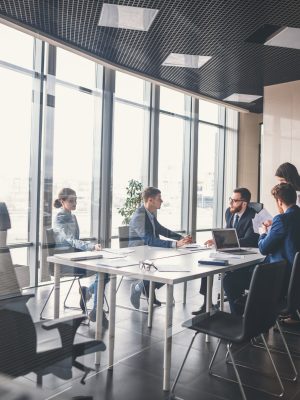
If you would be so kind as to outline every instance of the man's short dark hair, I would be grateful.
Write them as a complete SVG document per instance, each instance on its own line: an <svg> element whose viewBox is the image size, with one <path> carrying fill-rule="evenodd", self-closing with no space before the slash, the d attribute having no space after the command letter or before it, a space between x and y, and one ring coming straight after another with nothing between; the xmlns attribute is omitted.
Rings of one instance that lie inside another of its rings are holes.
<svg viewBox="0 0 300 400"><path fill-rule="evenodd" d="M158 188L152 187L147 187L143 192L142 196L144 201L146 202L149 198L152 198L158 195L159 194L161 194L161 192Z"/></svg>
<svg viewBox="0 0 300 400"><path fill-rule="evenodd" d="M246 188L237 188L232 191L235 193L240 193L241 197L242 200L248 203L249 203L251 198L251 194L249 190Z"/></svg>
<svg viewBox="0 0 300 400"><path fill-rule="evenodd" d="M280 200L285 204L289 206L295 204L296 204L297 195L293 185L288 183L282 183L275 186L274 186L271 192L271 193L274 197L276 200Z"/></svg>

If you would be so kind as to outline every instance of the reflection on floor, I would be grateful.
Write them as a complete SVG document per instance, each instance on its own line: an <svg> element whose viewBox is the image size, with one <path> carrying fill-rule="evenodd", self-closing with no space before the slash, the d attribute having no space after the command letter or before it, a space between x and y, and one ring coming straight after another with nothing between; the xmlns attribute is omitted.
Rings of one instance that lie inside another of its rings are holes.
<svg viewBox="0 0 300 400"><path fill-rule="evenodd" d="M87 377L85 386L79 383L83 372L74 369L72 381L64 381L49 375L44 378L43 385L45 397L58 400L88 398L96 400L160 400L168 398L168 394L162 391L163 359L163 337L165 307L155 308L152 330L147 327L147 314L117 307L116 321L115 364L112 372L106 369L108 358L107 352L102 353L101 367ZM196 339L178 384L176 392L178 396L186 400L240 399L240 393L237 384L225 382L208 375L207 371L209 362L216 344L216 339L211 339L210 343L206 343L204 337L199 335ZM174 314L172 365L171 380L173 380L191 339L192 333L182 328L180 323L191 317L191 311L198 308L202 302L202 297L198 293L200 280L188 282L187 305L182 305L183 285L176 285L174 293L175 301ZM240 348L235 348L237 359L245 361L264 372L272 370L264 351L245 346ZM248 371L241 372L242 378L253 385L273 392L279 390L273 378ZM28 304L34 320L39 322L39 313L51 287L45 286L30 291L36 294L35 298L31 299ZM48 332L38 329L39 351L59 345L56 332ZM131 281L124 280L118 293L117 302L123 306L130 306L129 293ZM284 399L300 399L300 383L283 381L286 391ZM216 367L220 373L232 377L232 367L224 364L225 346L222 347ZM275 358L283 375L291 373L286 355L276 354ZM275 397L250 389L246 389L247 399L266 400ZM94 337L94 323L89 326L80 326L79 331L80 335ZM300 338L289 335L289 341L292 350L300 352ZM68 303L77 306L79 302L78 287L73 288ZM33 373L23 377L16 380L34 386L36 378ZM94 354L80 358L82 362L95 369ZM45 311L45 315L52 319L53 311L53 297ZM79 310L64 310L61 306L61 315L79 314ZM161 287L156 296L162 301L165 297L165 289ZM269 341L278 342L278 334L270 332ZM214 292L215 301L220 283L215 277ZM69 283L63 283L61 303L68 288ZM300 372L300 357L295 359L296 366ZM141 308L146 309L147 305L146 301L141 301ZM108 331L104 336L104 342L108 343Z"/></svg>

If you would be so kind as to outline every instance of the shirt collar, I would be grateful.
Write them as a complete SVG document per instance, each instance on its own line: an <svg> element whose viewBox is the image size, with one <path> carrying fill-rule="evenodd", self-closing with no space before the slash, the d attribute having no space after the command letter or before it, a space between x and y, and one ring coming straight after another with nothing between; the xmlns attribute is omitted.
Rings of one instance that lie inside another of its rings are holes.
<svg viewBox="0 0 300 400"><path fill-rule="evenodd" d="M145 209L147 214L151 221L152 220L154 219L154 215L148 210L147 209L146 207Z"/></svg>

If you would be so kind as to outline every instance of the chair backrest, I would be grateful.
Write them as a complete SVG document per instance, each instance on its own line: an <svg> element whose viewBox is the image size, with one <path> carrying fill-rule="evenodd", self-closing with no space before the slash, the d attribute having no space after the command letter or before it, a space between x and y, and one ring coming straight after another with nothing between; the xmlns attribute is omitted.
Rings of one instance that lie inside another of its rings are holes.
<svg viewBox="0 0 300 400"><path fill-rule="evenodd" d="M54 228L49 228L45 230L45 234L46 242L44 246L44 248L46 248L48 256L52 256L55 254L74 252L78 251L78 250L71 247L68 247L62 244L57 243L55 239L55 233L53 229ZM73 268L69 266L61 265L61 272L60 270L61 277L64 276L73 276L74 274L74 268ZM49 263L49 271L50 275L54 276L54 265L53 263Z"/></svg>
<svg viewBox="0 0 300 400"><path fill-rule="evenodd" d="M282 288L285 272L287 266L285 261L280 262L256 265L251 281L248 297L246 303L243 321L243 337L248 340L261 334L269 330L275 323L278 315L280 303L282 299Z"/></svg>
<svg viewBox="0 0 300 400"><path fill-rule="evenodd" d="M287 308L290 313L292 313L300 309L300 253L298 252L295 256L293 264L290 278L288 287L287 298Z"/></svg>
<svg viewBox="0 0 300 400"><path fill-rule="evenodd" d="M2 247L0 250L0 299L3 299L16 296L20 296L21 293L15 270L12 261L11 255L8 247Z"/></svg>
<svg viewBox="0 0 300 400"><path fill-rule="evenodd" d="M7 230L11 228L11 225L9 213L5 203L4 202L0 202L0 247L4 247L7 246Z"/></svg>
<svg viewBox="0 0 300 400"><path fill-rule="evenodd" d="M119 235L119 247L121 248L125 248L129 246L129 226L120 226L118 227Z"/></svg>
<svg viewBox="0 0 300 400"><path fill-rule="evenodd" d="M25 364L31 363L36 352L36 331L30 315L26 305L27 300L32 295L26 296L21 295L15 271L13 267L11 256L9 248L0 248L0 341L0 373L4 373L9 375L16 376L21 375L23 372L28 373L25 367Z"/></svg>
<svg viewBox="0 0 300 400"><path fill-rule="evenodd" d="M35 327L28 309L26 303L32 295L20 295L20 296L7 299L0 301L0 373L16 377L22 375L28 374L32 369L32 365L36 365L36 354L37 340Z"/></svg>
<svg viewBox="0 0 300 400"><path fill-rule="evenodd" d="M263 209L263 203L255 202L249 202L249 207L253 208L257 214L258 213Z"/></svg>

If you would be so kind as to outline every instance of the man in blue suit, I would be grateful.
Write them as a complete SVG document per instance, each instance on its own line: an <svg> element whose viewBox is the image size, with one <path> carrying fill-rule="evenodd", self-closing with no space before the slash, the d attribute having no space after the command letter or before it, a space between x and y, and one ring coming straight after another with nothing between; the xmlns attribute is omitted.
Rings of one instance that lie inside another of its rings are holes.
<svg viewBox="0 0 300 400"><path fill-rule="evenodd" d="M238 236L239 242L242 247L258 247L258 243L259 235L254 232L253 227L252 220L255 216L256 212L253 208L249 207L249 203L251 199L251 194L249 190L243 187L234 189L229 201L229 206L225 213L226 228L235 228ZM240 297L244 291L245 282L247 282L252 273L253 267L238 270L232 273L226 274L224 281L224 286L230 305L234 302L236 298ZM204 297L204 304L199 308L201 309L192 312L193 315L197 315L206 311L206 293L207 279L202 277L201 281L200 292ZM204 243L210 247L214 244L213 240L209 240Z"/></svg>
<svg viewBox="0 0 300 400"><path fill-rule="evenodd" d="M156 211L159 210L163 201L161 197L161 191L154 187L147 187L143 193L143 198L144 204L136 210L131 219L129 226L129 246L139 246L144 245L167 248L174 248L181 247L186 244L191 243L192 239L189 235L184 237L166 228L159 223L155 215ZM140 305L140 296L143 289L147 298L149 295L149 281L140 281L139 283L131 285L131 301L134 307L138 309ZM158 305L162 304L154 297L154 304ZM155 283L155 288L159 288L164 284ZM160 235L164 237L173 240L165 240L160 238Z"/></svg>
<svg viewBox="0 0 300 400"><path fill-rule="evenodd" d="M279 214L275 216L272 222L270 221L265 222L261 228L261 235L259 239L259 249L262 254L267 256L264 262L275 262L283 260L286 260L287 264L287 268L284 285L284 290L286 294L294 258L296 253L300 250L300 208L296 205L297 195L295 190L291 184L282 183L275 186L271 192L275 199Z"/></svg>

